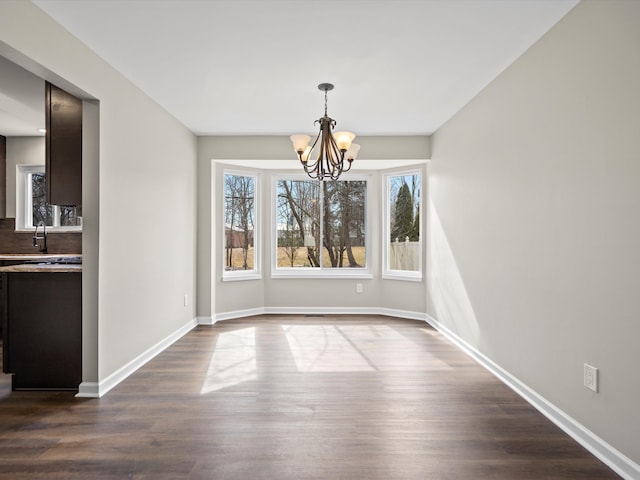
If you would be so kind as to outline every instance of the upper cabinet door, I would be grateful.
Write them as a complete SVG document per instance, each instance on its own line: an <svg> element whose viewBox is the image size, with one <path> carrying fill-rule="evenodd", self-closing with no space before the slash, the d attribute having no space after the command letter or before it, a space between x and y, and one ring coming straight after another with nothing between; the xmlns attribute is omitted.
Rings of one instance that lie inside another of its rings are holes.
<svg viewBox="0 0 640 480"><path fill-rule="evenodd" d="M80 206L82 202L82 101L46 81L46 101L45 105L46 123L46 168L47 200L49 204L65 206Z"/></svg>

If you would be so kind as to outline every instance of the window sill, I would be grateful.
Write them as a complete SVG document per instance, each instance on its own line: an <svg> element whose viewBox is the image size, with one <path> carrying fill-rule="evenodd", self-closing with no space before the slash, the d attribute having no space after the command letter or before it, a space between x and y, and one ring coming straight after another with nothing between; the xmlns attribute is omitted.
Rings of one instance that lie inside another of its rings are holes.
<svg viewBox="0 0 640 480"><path fill-rule="evenodd" d="M399 273L401 272L395 273L387 272L380 277L385 280L405 281L414 282L421 282L423 278L421 272L405 272Z"/></svg>
<svg viewBox="0 0 640 480"><path fill-rule="evenodd" d="M239 273L226 273L228 274L223 274L222 279L223 282L243 281L256 280L262 280L262 275L258 273L245 273L247 274Z"/></svg>
<svg viewBox="0 0 640 480"><path fill-rule="evenodd" d="M338 272L329 270L320 270L308 268L303 269L291 269L272 271L271 276L274 279L327 279L372 279L373 277L369 270L364 270L356 271L343 271L344 269Z"/></svg>
<svg viewBox="0 0 640 480"><path fill-rule="evenodd" d="M65 233L77 233L82 234L82 227L47 227L46 231L48 236L48 234ZM16 228L15 231L17 233L29 233L33 234L35 227L31 228ZM38 229L38 234L41 235L42 233L42 229L40 226Z"/></svg>

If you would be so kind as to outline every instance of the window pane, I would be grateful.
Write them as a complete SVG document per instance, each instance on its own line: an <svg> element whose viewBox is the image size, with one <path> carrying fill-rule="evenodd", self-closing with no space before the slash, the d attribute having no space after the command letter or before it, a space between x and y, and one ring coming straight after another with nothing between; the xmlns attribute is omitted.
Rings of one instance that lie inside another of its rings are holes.
<svg viewBox="0 0 640 480"><path fill-rule="evenodd" d="M277 268L288 267L320 267L318 255L320 242L320 211L319 192L320 182L311 180L279 180L277 186Z"/></svg>
<svg viewBox="0 0 640 480"><path fill-rule="evenodd" d="M389 230L390 234L389 259L389 270L395 270L420 271L420 215L419 208L420 200L421 178L419 174L389 177Z"/></svg>
<svg viewBox="0 0 640 480"><path fill-rule="evenodd" d="M47 226L53 226L53 219L52 206L46 203L46 179L44 173L32 173L31 178L33 223L34 226L39 225L41 221Z"/></svg>
<svg viewBox="0 0 640 480"><path fill-rule="evenodd" d="M366 267L365 224L366 181L278 180L277 185L277 257L276 268L291 268L298 267L329 268Z"/></svg>
<svg viewBox="0 0 640 480"><path fill-rule="evenodd" d="M78 226L79 224L78 212L76 207L59 206L60 219L59 226Z"/></svg>
<svg viewBox="0 0 640 480"><path fill-rule="evenodd" d="M324 211L323 234L323 267L331 268L352 267L366 267L365 234L365 203L366 181L323 181L322 186Z"/></svg>
<svg viewBox="0 0 640 480"><path fill-rule="evenodd" d="M254 232L255 228L255 177L225 174L225 271L244 270L255 270Z"/></svg>

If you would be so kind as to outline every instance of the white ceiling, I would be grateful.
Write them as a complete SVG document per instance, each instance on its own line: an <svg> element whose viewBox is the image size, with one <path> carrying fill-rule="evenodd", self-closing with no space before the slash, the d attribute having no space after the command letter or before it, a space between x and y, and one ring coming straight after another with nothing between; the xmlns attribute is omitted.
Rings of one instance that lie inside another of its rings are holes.
<svg viewBox="0 0 640 480"><path fill-rule="evenodd" d="M323 115L324 99L317 86L321 81L336 84L328 99L328 115L337 120L337 129L351 130L359 135L431 134L527 49L575 5L577 0L246 0L35 0L36 4L197 134L269 134L314 133L313 121Z"/></svg>

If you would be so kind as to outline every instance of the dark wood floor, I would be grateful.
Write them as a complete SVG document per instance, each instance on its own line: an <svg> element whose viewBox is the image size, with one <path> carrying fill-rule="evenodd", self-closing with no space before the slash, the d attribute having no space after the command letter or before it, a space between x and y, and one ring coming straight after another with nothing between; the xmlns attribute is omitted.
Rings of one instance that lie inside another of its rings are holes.
<svg viewBox="0 0 640 480"><path fill-rule="evenodd" d="M70 393L10 392L10 377L0 375L0 479L172 479L435 479L605 479L620 478L492 376L422 322L365 316L339 317L260 316L196 328L101 399L76 399Z"/></svg>

